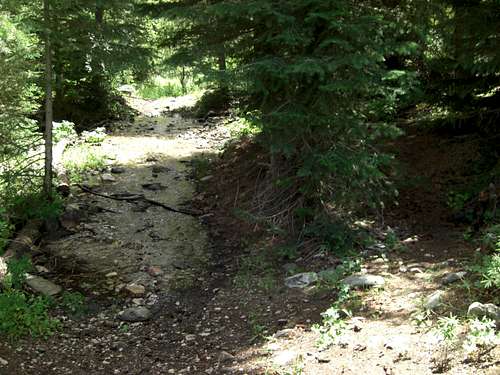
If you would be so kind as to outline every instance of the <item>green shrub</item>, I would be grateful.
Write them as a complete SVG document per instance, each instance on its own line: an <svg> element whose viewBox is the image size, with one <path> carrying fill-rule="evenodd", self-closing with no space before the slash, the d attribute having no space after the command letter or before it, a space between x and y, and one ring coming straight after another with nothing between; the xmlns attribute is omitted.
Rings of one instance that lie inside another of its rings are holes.
<svg viewBox="0 0 500 375"><path fill-rule="evenodd" d="M58 195L54 195L49 202L41 193L35 192L27 193L10 198L9 207L9 212L11 213L11 217L20 222L24 222L31 219L39 219L43 220L47 219L51 219L59 217L63 210L63 203L62 198Z"/></svg>
<svg viewBox="0 0 500 375"><path fill-rule="evenodd" d="M61 305L65 311L75 315L81 315L86 312L85 300L85 296L77 291L72 293L68 292L64 292L62 296Z"/></svg>
<svg viewBox="0 0 500 375"><path fill-rule="evenodd" d="M32 268L31 260L27 257L23 257L20 259L12 259L8 261L8 272L3 282L4 287L6 288L21 289L24 282L26 278L26 273L30 271Z"/></svg>
<svg viewBox="0 0 500 375"><path fill-rule="evenodd" d="M28 335L35 337L46 337L52 334L59 326L59 322L49 316L48 311L50 302L47 298L39 296L36 297L30 296L21 291L14 289L8 289L0 294L0 333L12 339L16 339Z"/></svg>
<svg viewBox="0 0 500 375"><path fill-rule="evenodd" d="M67 121L63 121L59 123L55 122L53 124L53 141L56 143L62 140L77 141L78 135L75 129L75 124L71 122Z"/></svg>

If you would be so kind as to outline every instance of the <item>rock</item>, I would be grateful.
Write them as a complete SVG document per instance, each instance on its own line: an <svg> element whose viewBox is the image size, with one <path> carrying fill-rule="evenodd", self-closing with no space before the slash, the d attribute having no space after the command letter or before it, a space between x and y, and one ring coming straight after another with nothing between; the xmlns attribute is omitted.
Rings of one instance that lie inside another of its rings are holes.
<svg viewBox="0 0 500 375"><path fill-rule="evenodd" d="M62 227L67 230L72 230L76 228L81 222L85 215L80 206L76 204L71 204L65 207L65 211L59 216L59 221Z"/></svg>
<svg viewBox="0 0 500 375"><path fill-rule="evenodd" d="M193 334L188 334L185 336L185 340L188 341L192 341L196 340L197 336Z"/></svg>
<svg viewBox="0 0 500 375"><path fill-rule="evenodd" d="M51 272L45 267L40 265L36 265L35 268L37 272L41 274L46 274Z"/></svg>
<svg viewBox="0 0 500 375"><path fill-rule="evenodd" d="M118 273L116 272L110 272L106 274L105 277L108 278L113 278L118 276Z"/></svg>
<svg viewBox="0 0 500 375"><path fill-rule="evenodd" d="M468 315L480 317L487 317L495 321L497 325L500 325L500 307L497 306L491 303L485 304L478 302L474 302L469 306L468 311Z"/></svg>
<svg viewBox="0 0 500 375"><path fill-rule="evenodd" d="M314 272L305 272L307 273L302 273L291 276L286 278L285 281L285 285L290 288L305 288L318 281L318 275Z"/></svg>
<svg viewBox="0 0 500 375"><path fill-rule="evenodd" d="M370 274L365 274L363 275L352 275L342 280L343 283L351 287L362 287L360 288L369 287L383 286L385 283L384 277Z"/></svg>
<svg viewBox="0 0 500 375"><path fill-rule="evenodd" d="M141 185L144 189L153 191L157 191L165 189L165 187L160 183L147 183Z"/></svg>
<svg viewBox="0 0 500 375"><path fill-rule="evenodd" d="M123 167L112 167L111 169L111 173L116 174L122 174L126 172L126 169Z"/></svg>
<svg viewBox="0 0 500 375"><path fill-rule="evenodd" d="M126 293L133 297L140 297L144 296L145 292L145 288L143 285L137 284L128 284L124 289Z"/></svg>
<svg viewBox="0 0 500 375"><path fill-rule="evenodd" d="M165 173L170 171L170 168L169 168L165 166L158 165L154 165L152 168L152 173L155 174Z"/></svg>
<svg viewBox="0 0 500 375"><path fill-rule="evenodd" d="M133 304L139 306L144 305L144 299L142 298L133 298L132 301Z"/></svg>
<svg viewBox="0 0 500 375"><path fill-rule="evenodd" d="M52 296L56 295L62 291L62 287L48 280L38 276L34 276L28 274L26 280L26 284L32 289L36 292L42 294L46 296Z"/></svg>
<svg viewBox="0 0 500 375"><path fill-rule="evenodd" d="M275 338L279 338L290 337L293 332L293 329L284 329L277 331L274 335Z"/></svg>
<svg viewBox="0 0 500 375"><path fill-rule="evenodd" d="M450 273L443 277L442 282L443 285L451 284L464 278L467 273L468 272L462 271L460 272Z"/></svg>
<svg viewBox="0 0 500 375"><path fill-rule="evenodd" d="M7 366L9 362L1 357L0 358L0 366Z"/></svg>
<svg viewBox="0 0 500 375"><path fill-rule="evenodd" d="M147 308L142 306L137 306L139 307L132 307L125 310L120 313L118 317L120 320L128 322L142 322L151 319L152 315L151 311Z"/></svg>
<svg viewBox="0 0 500 375"><path fill-rule="evenodd" d="M281 367L285 367L294 364L297 360L299 356L296 352L288 350L286 350L274 356L272 360L274 365Z"/></svg>
<svg viewBox="0 0 500 375"><path fill-rule="evenodd" d="M208 176L203 177L199 180L202 182L207 182L213 179L213 176L212 175L208 175Z"/></svg>
<svg viewBox="0 0 500 375"><path fill-rule="evenodd" d="M225 351L221 351L219 355L219 361L222 362L232 361L236 358L233 355Z"/></svg>
<svg viewBox="0 0 500 375"><path fill-rule="evenodd" d="M112 174L106 173L101 176L101 180L106 183L111 183L116 182L116 179Z"/></svg>
<svg viewBox="0 0 500 375"><path fill-rule="evenodd" d="M156 266L150 266L152 267L148 267L147 272L150 276L155 277L161 276L164 272L160 267Z"/></svg>
<svg viewBox="0 0 500 375"><path fill-rule="evenodd" d="M443 298L445 294L445 292L441 290L438 290L431 294L427 299L426 304L425 302L425 307L430 310L433 310L440 306L442 303Z"/></svg>

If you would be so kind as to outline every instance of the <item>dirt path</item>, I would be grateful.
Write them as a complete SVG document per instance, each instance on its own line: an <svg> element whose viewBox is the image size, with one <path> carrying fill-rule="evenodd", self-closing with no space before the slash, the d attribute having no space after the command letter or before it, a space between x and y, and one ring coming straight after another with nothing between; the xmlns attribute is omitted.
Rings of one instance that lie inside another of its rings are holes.
<svg viewBox="0 0 500 375"><path fill-rule="evenodd" d="M341 340L326 350L317 347L319 335L310 328L322 320L321 315L338 297L336 290L303 290L286 288L284 283L291 266L304 271L320 271L338 265L339 258L329 255L285 265L268 263L266 251L275 251L265 236L261 241L242 244L252 230L228 213L237 201L240 184L231 182L236 166L224 162L209 180L209 189L198 194L190 177L190 161L198 155L213 153L228 137L227 130L219 126L194 123L164 110L189 103L189 98L151 102L135 100L131 103L143 113L135 123L116 124L116 130L102 146L112 158L113 173L99 174L85 182L93 191L108 195L139 194L172 207L190 209L194 200L204 212L201 217L180 214L140 201L115 201L79 191L72 203L82 222L78 224L68 220L68 227L75 225L70 235L50 242L46 246L53 269L67 275L57 281L65 287L79 290L88 297L89 312L81 316L58 315L65 329L45 341L25 340L15 346L0 342L0 357L8 360L8 365L0 368L0 375L129 374L142 375L187 374L227 374L320 375L324 374L423 375L432 374L441 353L433 335L414 323L420 319L425 324L425 306L435 291L442 293L438 312L443 314L464 312L470 297L455 284L443 285L443 277L464 268L465 262L475 249L462 238L462 229L445 222L446 211L441 205L456 158L452 155L448 161L440 159L441 140L407 137L402 139L400 158L408 168L407 179L431 181L425 190L411 185L401 190L401 205L387 214L384 231L389 224L402 242L392 250L381 235L377 246L365 250L362 265L363 272L384 277L384 288L357 291L351 308L354 316L345 320L347 325ZM451 356L448 375L498 374L497 350L490 359L483 358L480 364L465 363L459 355ZM141 322L124 321L122 312L144 307L149 315ZM457 148L455 155L471 156Z"/></svg>

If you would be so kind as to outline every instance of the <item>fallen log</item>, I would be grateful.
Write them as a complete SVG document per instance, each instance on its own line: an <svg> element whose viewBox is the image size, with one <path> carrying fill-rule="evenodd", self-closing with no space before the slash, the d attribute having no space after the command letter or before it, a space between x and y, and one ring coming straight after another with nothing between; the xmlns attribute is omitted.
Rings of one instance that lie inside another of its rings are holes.
<svg viewBox="0 0 500 375"><path fill-rule="evenodd" d="M10 242L9 246L7 248L5 253L2 257L5 259L14 258L18 259L33 252L36 248L35 243L39 240L41 236L41 232L42 222L39 220L32 220L27 223Z"/></svg>

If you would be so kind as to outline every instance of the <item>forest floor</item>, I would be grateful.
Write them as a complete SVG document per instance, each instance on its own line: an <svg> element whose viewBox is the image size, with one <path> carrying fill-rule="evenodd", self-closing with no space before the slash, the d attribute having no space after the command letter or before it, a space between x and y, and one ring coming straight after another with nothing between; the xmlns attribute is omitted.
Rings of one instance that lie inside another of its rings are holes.
<svg viewBox="0 0 500 375"><path fill-rule="evenodd" d="M82 185L86 191L75 187L62 223L65 231L44 240L41 246L43 255L35 260L48 269L43 276L56 282L66 290L82 292L87 298L87 308L74 314L57 311L63 329L46 340L25 339L15 343L0 342L0 374L38 375L49 374L358 374L432 374L441 366L447 374L498 374L500 370L500 353L497 349L475 363L465 362L459 351L443 352L425 323L433 318L425 315L429 296L439 296L439 305L433 314L462 313L473 300L458 283L443 285L443 276L463 270L476 248L463 238L464 228L448 222L449 213L445 204L446 194L463 176L457 168L476 157L475 140L416 134L410 127L406 135L389 146L396 152L406 183L400 186L399 206L387 208L382 226L379 221L366 221L373 233L381 233L378 245L365 250L361 259L363 272L383 276L384 287L357 291L351 303L352 317L346 318L342 338L328 349L320 350L317 345L319 334L311 328L337 297L336 292L327 288L291 289L283 284L291 269L319 272L339 264L338 258L324 253L297 259L294 263L278 264L271 254L272 237L233 215L248 177L244 150L220 157L223 144L231 138L222 118L212 118L202 123L182 117L173 110L193 103L187 97L154 101L131 100L131 105L141 113L134 123L114 123L112 134L101 145L111 160L107 170L89 177ZM389 226L400 240L392 249L382 240ZM207 159L216 160L216 168L208 169ZM185 213L168 211L162 205L178 209ZM145 199L119 200L140 195Z"/></svg>

